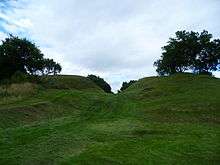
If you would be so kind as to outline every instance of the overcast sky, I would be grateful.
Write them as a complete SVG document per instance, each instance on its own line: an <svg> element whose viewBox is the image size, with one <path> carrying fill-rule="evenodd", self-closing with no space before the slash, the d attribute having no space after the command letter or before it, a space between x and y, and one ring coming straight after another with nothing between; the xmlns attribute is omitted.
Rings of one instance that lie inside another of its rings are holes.
<svg viewBox="0 0 220 165"><path fill-rule="evenodd" d="M181 30L186 30L201 31L205 29L212 33L215 38L220 38L220 0L61 0L0 0L0 40L4 39L9 33L30 39L38 45L47 58L49 57L60 63L63 67L62 74L75 74L79 75L96 74L104 78L110 83L114 90L118 89L123 81L133 79L137 79L148 76L157 75L153 66L153 62L161 56L161 47L165 45L169 38L173 36L176 31Z"/></svg>

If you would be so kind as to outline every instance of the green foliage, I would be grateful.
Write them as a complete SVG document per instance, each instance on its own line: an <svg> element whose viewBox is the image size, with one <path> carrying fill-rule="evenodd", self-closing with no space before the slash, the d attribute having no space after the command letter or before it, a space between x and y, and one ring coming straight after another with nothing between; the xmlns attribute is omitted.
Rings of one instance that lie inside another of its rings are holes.
<svg viewBox="0 0 220 165"><path fill-rule="evenodd" d="M61 70L61 66L57 63L55 62L51 59L45 59L44 60L43 55L36 45L26 39L21 39L17 37L10 35L10 37L5 39L0 46L0 80L3 79L7 79L11 77L14 73L18 71L23 73L26 74L34 75L41 74L52 74L50 73L56 74L60 72Z"/></svg>
<svg viewBox="0 0 220 165"><path fill-rule="evenodd" d="M138 81L135 80L131 80L128 82L124 82L122 83L122 87L120 88L120 92L123 91L136 82Z"/></svg>
<svg viewBox="0 0 220 165"><path fill-rule="evenodd" d="M102 78L98 77L100 76L92 75L88 75L87 78L88 78L92 81L98 86L102 89L107 93L112 93L110 85Z"/></svg>
<svg viewBox="0 0 220 165"><path fill-rule="evenodd" d="M23 73L24 72L16 71L11 77L10 81L13 83L17 83L28 82L29 80L29 76L28 75Z"/></svg>
<svg viewBox="0 0 220 165"><path fill-rule="evenodd" d="M157 68L157 72L161 75L166 75L173 74L179 72L183 72L187 70L192 70L197 73L210 73L208 72L219 70L220 58L220 39L211 40L213 36L207 32L209 31L204 31L199 34L199 33L191 31L192 32L180 31L176 31L176 38L170 38L167 45L163 47L163 51L161 59L157 60L154 64Z"/></svg>
<svg viewBox="0 0 220 165"><path fill-rule="evenodd" d="M42 69L41 71L43 75L47 75L51 74L56 75L56 74L61 72L62 68L61 68L60 64L57 63L52 60L54 59L43 59L42 63L43 65L42 64Z"/></svg>
<svg viewBox="0 0 220 165"><path fill-rule="evenodd" d="M35 75L29 75L19 71L16 71L11 77L10 79L2 79L4 80L0 81L0 85L9 85L15 83L23 83L28 82L37 84L41 82L41 80L39 76Z"/></svg>

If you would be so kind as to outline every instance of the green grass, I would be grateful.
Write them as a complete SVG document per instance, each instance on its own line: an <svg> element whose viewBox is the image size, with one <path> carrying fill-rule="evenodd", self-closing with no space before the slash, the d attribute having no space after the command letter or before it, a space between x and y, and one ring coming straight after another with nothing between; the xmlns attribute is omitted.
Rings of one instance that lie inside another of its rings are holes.
<svg viewBox="0 0 220 165"><path fill-rule="evenodd" d="M57 76L49 76L42 78L42 85L47 88L58 89L68 89L85 90L98 91L102 91L96 84L88 79L88 78L80 76L63 75L59 75Z"/></svg>
<svg viewBox="0 0 220 165"><path fill-rule="evenodd" d="M151 164L219 164L220 162L220 93L220 79L213 78L208 76L195 76L188 74L180 74L175 76L165 77L153 77L141 79L126 90L126 91L116 95L112 94L106 94L91 82L83 77L67 76L51 77L44 83L44 87L38 93L33 96L20 96L0 97L0 164L21 164L28 165L59 164L63 165L74 164L101 164L132 164L142 165Z"/></svg>

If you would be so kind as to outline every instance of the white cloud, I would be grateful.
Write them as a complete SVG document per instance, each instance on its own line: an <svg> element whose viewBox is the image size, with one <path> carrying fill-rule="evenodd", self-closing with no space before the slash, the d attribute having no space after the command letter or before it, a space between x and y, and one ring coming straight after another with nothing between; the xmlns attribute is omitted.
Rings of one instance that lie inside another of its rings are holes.
<svg viewBox="0 0 220 165"><path fill-rule="evenodd" d="M3 27L10 32L16 33L32 39L39 45L47 57L53 58L61 63L63 67L63 74L80 74L85 75L90 73L94 73L104 77L113 85L114 89L118 88L120 83L125 80L141 78L142 76L156 75L153 63L161 54L161 47L165 44L169 37L173 35L175 31L185 29L199 31L206 29L213 33L215 38L220 36L219 28L220 26L218 15L220 14L220 1L216 0L185 0L181 1L177 0L140 0L136 1L132 0L92 0L59 0L23 0L19 2L19 7L15 8L13 12L9 12L0 15L11 24L4 23Z"/></svg>
<svg viewBox="0 0 220 165"><path fill-rule="evenodd" d="M6 34L0 31L0 41L4 40L7 36Z"/></svg>

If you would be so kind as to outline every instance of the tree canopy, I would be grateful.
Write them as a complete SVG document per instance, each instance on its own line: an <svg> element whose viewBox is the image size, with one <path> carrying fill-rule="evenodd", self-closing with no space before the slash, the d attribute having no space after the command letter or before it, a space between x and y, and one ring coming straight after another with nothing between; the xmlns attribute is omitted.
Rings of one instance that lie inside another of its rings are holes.
<svg viewBox="0 0 220 165"><path fill-rule="evenodd" d="M120 91L123 91L136 82L138 81L135 80L131 80L128 82L123 82L122 84L122 88L121 86Z"/></svg>
<svg viewBox="0 0 220 165"><path fill-rule="evenodd" d="M192 32L182 31L177 31L175 34L175 38L170 38L167 45L162 48L163 52L161 58L154 63L157 68L157 72L161 75L168 75L173 74L179 72L183 72L187 70L191 70L195 73L211 73L209 72L220 70L219 64L220 64L220 39L212 39L212 34L210 34L205 30L200 33L191 31Z"/></svg>
<svg viewBox="0 0 220 165"><path fill-rule="evenodd" d="M10 78L14 73L18 71L26 74L35 75L39 75L56 74L60 72L62 68L61 68L60 64L59 64L55 62L51 59L44 58L44 56L38 47L33 43L24 38L25 39L21 39L12 35L9 36L9 37L4 40L0 46L0 79L3 79Z"/></svg>
<svg viewBox="0 0 220 165"><path fill-rule="evenodd" d="M111 87L104 79L99 77L100 76L92 75L88 75L87 78L89 78L91 80L102 89L107 93L112 93L111 88Z"/></svg>

